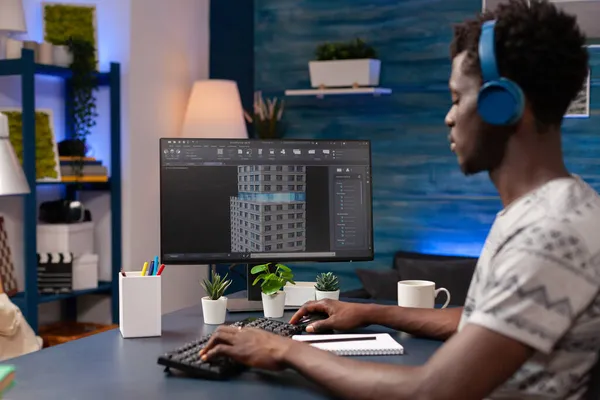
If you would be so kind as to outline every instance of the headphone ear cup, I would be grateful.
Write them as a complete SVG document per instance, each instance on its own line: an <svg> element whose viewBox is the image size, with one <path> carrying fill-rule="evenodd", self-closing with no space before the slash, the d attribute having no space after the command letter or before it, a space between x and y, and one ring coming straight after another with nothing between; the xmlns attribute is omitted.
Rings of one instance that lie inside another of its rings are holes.
<svg viewBox="0 0 600 400"><path fill-rule="evenodd" d="M482 119L486 122L493 125L511 125L519 121L522 116L524 108L524 96L522 91L518 85L509 80L502 78L503 79L487 82L481 87L478 97L478 111Z"/></svg>

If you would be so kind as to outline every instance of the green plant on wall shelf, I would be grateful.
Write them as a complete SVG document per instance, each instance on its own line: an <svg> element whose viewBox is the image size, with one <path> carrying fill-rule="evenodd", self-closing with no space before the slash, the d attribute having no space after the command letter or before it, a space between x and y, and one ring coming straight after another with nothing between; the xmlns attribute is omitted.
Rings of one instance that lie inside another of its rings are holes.
<svg viewBox="0 0 600 400"><path fill-rule="evenodd" d="M283 136L284 130L284 126L282 120L284 109L284 100L276 97L264 99L261 91L254 92L254 98L253 111L252 115L245 111L244 114L246 121L253 124L256 136L261 139L273 139Z"/></svg>
<svg viewBox="0 0 600 400"><path fill-rule="evenodd" d="M262 281L261 286L261 291L267 295L273 295L282 289L288 282L295 285L293 278L293 274L290 268L280 263L269 263L255 266L251 270L252 275L258 275L252 284L255 285L260 281Z"/></svg>
<svg viewBox="0 0 600 400"><path fill-rule="evenodd" d="M231 285L232 281L227 279L228 273L222 279L220 275L214 271L211 271L211 280L204 280L201 284L210 300L217 300L222 297L229 286Z"/></svg>
<svg viewBox="0 0 600 400"><path fill-rule="evenodd" d="M369 45L359 37L355 39L347 42L330 42L321 44L316 48L315 53L316 59L320 61L359 59L377 59L377 54L373 47Z"/></svg>

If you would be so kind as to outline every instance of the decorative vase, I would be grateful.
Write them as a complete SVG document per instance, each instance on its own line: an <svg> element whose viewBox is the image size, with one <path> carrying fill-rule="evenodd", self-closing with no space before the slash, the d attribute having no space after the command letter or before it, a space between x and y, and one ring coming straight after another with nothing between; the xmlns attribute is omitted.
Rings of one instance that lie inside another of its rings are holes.
<svg viewBox="0 0 600 400"><path fill-rule="evenodd" d="M315 290L315 296L317 301L322 299L326 299L339 300L340 291L339 289L335 291L325 291Z"/></svg>
<svg viewBox="0 0 600 400"><path fill-rule="evenodd" d="M73 56L69 50L68 46L64 45L53 45L53 57L54 65L64 67L70 67L73 60Z"/></svg>
<svg viewBox="0 0 600 400"><path fill-rule="evenodd" d="M309 71L312 88L326 87L324 88L345 87L374 87L379 86L380 68L381 64L380 60L374 59L352 59L348 60L309 61Z"/></svg>
<svg viewBox="0 0 600 400"><path fill-rule="evenodd" d="M264 294L266 293L261 293L262 297L262 301L264 314L264 317L269 318L279 318L283 317L285 306L285 302L286 294L283 290L271 295Z"/></svg>
<svg viewBox="0 0 600 400"><path fill-rule="evenodd" d="M204 323L210 325L219 325L225 322L227 306L227 298L223 296L216 300L211 300L209 296L202 297L202 307L203 313Z"/></svg>
<svg viewBox="0 0 600 400"><path fill-rule="evenodd" d="M39 44L39 55L38 60L37 62L41 64L52 65L53 63L53 47L52 43L44 42Z"/></svg>
<svg viewBox="0 0 600 400"><path fill-rule="evenodd" d="M3 54L5 59L17 59L21 58L22 54L23 45L24 45L23 41L15 40L16 39L6 38L5 54Z"/></svg>

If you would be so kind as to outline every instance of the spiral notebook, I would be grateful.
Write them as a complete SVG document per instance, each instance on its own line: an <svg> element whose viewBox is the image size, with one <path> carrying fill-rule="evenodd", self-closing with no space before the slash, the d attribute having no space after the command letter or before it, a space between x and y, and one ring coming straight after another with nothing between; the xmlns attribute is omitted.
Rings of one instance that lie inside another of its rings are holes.
<svg viewBox="0 0 600 400"><path fill-rule="evenodd" d="M336 334L320 335L316 334L306 335L297 335L293 336L293 340L302 341L308 343L315 347L332 352L341 356L360 356L383 355L402 355L404 351L403 346L401 345L388 334Z"/></svg>

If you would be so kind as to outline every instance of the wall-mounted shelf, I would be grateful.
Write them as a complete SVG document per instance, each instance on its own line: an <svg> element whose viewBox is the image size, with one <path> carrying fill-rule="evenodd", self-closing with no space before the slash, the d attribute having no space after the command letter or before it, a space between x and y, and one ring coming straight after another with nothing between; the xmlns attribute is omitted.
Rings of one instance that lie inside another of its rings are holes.
<svg viewBox="0 0 600 400"><path fill-rule="evenodd" d="M388 88L361 87L357 88L341 88L317 89L285 90L285 96L315 96L321 98L330 95L367 95L369 94L375 96L391 94L392 90Z"/></svg>

